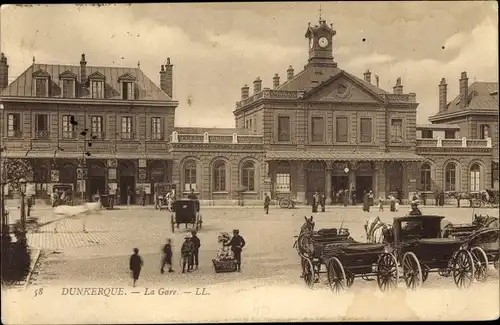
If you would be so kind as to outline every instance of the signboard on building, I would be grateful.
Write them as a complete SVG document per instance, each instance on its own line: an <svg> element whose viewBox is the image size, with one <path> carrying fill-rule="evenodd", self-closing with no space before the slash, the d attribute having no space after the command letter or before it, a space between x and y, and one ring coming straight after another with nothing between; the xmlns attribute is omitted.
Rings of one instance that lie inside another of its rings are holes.
<svg viewBox="0 0 500 325"><path fill-rule="evenodd" d="M116 168L109 168L108 171L108 179L111 180L116 180Z"/></svg>

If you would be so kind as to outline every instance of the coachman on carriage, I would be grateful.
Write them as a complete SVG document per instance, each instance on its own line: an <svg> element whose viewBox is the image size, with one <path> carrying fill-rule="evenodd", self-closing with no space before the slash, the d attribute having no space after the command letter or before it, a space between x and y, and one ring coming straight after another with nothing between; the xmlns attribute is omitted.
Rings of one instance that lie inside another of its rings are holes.
<svg viewBox="0 0 500 325"><path fill-rule="evenodd" d="M198 230L202 228L202 216L200 212L200 202L197 200L184 199L182 200L177 200L173 202L173 207L171 215L171 228L172 232L176 231L174 226L176 223L178 230L180 224L183 223L185 224L185 228L187 229L189 223L194 229Z"/></svg>

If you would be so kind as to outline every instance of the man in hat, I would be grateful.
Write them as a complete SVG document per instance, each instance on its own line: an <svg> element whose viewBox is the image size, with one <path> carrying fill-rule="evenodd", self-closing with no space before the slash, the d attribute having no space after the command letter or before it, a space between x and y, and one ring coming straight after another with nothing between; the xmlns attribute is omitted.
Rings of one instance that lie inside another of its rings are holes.
<svg viewBox="0 0 500 325"><path fill-rule="evenodd" d="M196 230L192 230L191 233L192 234L191 241L193 245L192 264L193 267L193 263L197 271L199 264L199 249L201 245L200 239L197 237L197 233Z"/></svg>
<svg viewBox="0 0 500 325"><path fill-rule="evenodd" d="M182 269L182 273L185 273L186 269L186 264L188 267L187 271L191 273L192 267L192 260L191 262L193 251L193 244L191 240L191 237L187 236L186 236L183 244L181 248L181 253L183 264Z"/></svg>
<svg viewBox="0 0 500 325"><path fill-rule="evenodd" d="M233 236L231 239L225 246L231 246L231 250L233 251L237 264L237 271L240 272L241 270L241 255L242 249L246 244L244 239L239 234L239 230L234 228L233 232Z"/></svg>
<svg viewBox="0 0 500 325"><path fill-rule="evenodd" d="M131 255L129 263L129 267L132 272L133 282L133 286L135 287L136 286L136 282L139 278L140 273L143 266L143 261L141 257L138 253L139 253L139 249L137 248L133 248L134 254Z"/></svg>
<svg viewBox="0 0 500 325"><path fill-rule="evenodd" d="M163 255L161 270L161 274L163 274L165 265L168 265L168 272L174 272L172 268L172 250L171 239L167 239L167 242L163 249L164 257Z"/></svg>
<svg viewBox="0 0 500 325"><path fill-rule="evenodd" d="M269 212L269 208L271 200L268 194L268 193L265 194L264 205L264 209L267 215Z"/></svg>

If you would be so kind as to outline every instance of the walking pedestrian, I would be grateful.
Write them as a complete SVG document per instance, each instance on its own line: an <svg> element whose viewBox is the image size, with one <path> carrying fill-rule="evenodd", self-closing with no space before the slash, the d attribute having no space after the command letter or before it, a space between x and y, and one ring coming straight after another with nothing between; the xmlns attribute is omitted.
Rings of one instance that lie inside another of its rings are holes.
<svg viewBox="0 0 500 325"><path fill-rule="evenodd" d="M242 236L239 235L239 230L234 228L233 232L233 236L230 241L226 244L223 246L230 246L235 258L237 265L237 271L240 272L241 270L241 253L243 248L246 244L246 243Z"/></svg>
<svg viewBox="0 0 500 325"><path fill-rule="evenodd" d="M137 248L133 248L134 254L131 255L129 263L129 267L132 272L133 281L133 285L135 288L136 284L136 283L139 278L140 273L143 266L143 261L139 254L139 249Z"/></svg>
<svg viewBox="0 0 500 325"><path fill-rule="evenodd" d="M312 197L312 213L318 212L317 211L318 200L318 196L317 192L315 192Z"/></svg>
<svg viewBox="0 0 500 325"><path fill-rule="evenodd" d="M114 205L115 191L112 187L108 185L108 205L110 209L113 209Z"/></svg>
<svg viewBox="0 0 500 325"><path fill-rule="evenodd" d="M167 239L167 243L166 244L163 248L163 252L164 254L162 259L161 274L164 274L164 269L165 265L168 265L168 272L170 273L175 271L172 268L172 254L173 256L172 250L171 239Z"/></svg>
<svg viewBox="0 0 500 325"><path fill-rule="evenodd" d="M140 194L141 204L143 206L145 206L145 203L146 193L144 189L145 188L141 188L140 190Z"/></svg>
<svg viewBox="0 0 500 325"><path fill-rule="evenodd" d="M200 240L197 236L197 232L194 230L192 230L191 233L192 234L191 241L193 245L193 255L192 253L193 259L193 263L196 271L198 269L199 263L199 249L201 245L201 241Z"/></svg>
<svg viewBox="0 0 500 325"><path fill-rule="evenodd" d="M319 195L320 195L319 200L319 201L321 208L321 212L325 212L326 208L326 198L322 190Z"/></svg>
<svg viewBox="0 0 500 325"><path fill-rule="evenodd" d="M349 198L349 190L347 189L346 188L344 192L343 203L344 207L347 207Z"/></svg>
<svg viewBox="0 0 500 325"><path fill-rule="evenodd" d="M363 197L363 211L368 212L370 211L370 209L369 194L365 189Z"/></svg>
<svg viewBox="0 0 500 325"><path fill-rule="evenodd" d="M352 205L355 206L356 204L357 198L356 193L356 189L353 187L351 190Z"/></svg>
<svg viewBox="0 0 500 325"><path fill-rule="evenodd" d="M264 208L267 215L269 212L269 207L271 199L270 198L268 194L266 192L265 197L264 204Z"/></svg>
<svg viewBox="0 0 500 325"><path fill-rule="evenodd" d="M128 186L127 191L127 205L130 210L130 206L133 193L132 188L131 186Z"/></svg>
<svg viewBox="0 0 500 325"><path fill-rule="evenodd" d="M183 244L181 248L182 264L182 273L186 272L186 265L187 267L187 272L191 272L192 265L191 258L192 260L193 248L193 244L191 241L191 237L187 236L186 236Z"/></svg>

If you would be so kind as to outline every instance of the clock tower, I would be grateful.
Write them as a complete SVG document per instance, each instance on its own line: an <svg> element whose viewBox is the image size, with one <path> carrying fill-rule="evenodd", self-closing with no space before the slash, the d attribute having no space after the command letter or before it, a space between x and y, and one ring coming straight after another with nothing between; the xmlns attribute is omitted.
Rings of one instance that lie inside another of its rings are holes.
<svg viewBox="0 0 500 325"><path fill-rule="evenodd" d="M319 25L312 26L309 22L305 36L309 41L309 54L308 65L321 66L331 66L335 67L338 65L334 62L333 51L333 36L337 33L333 28L333 24L327 25L326 21L319 19Z"/></svg>

